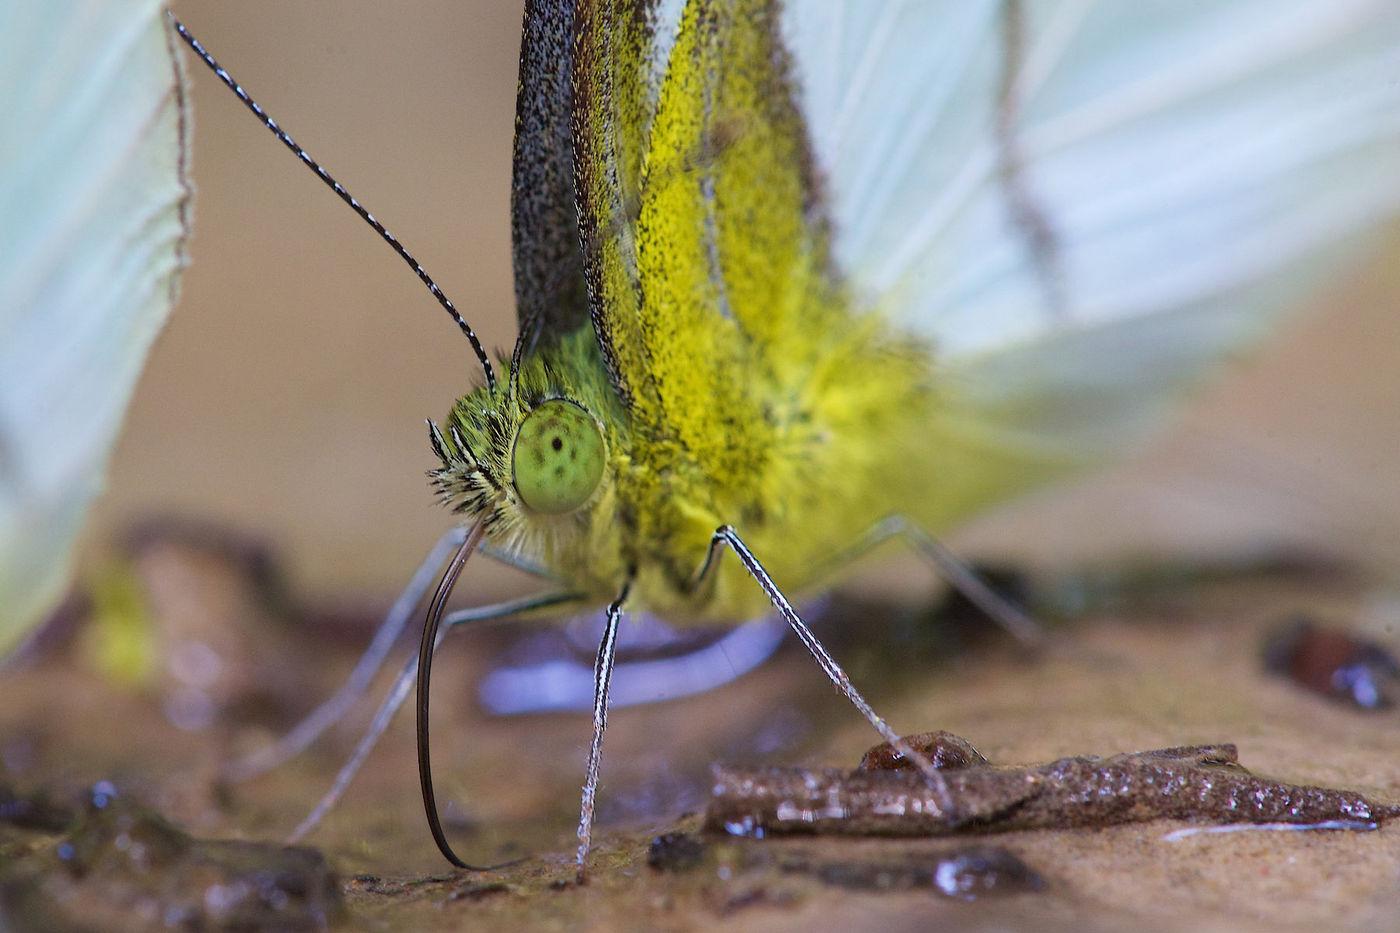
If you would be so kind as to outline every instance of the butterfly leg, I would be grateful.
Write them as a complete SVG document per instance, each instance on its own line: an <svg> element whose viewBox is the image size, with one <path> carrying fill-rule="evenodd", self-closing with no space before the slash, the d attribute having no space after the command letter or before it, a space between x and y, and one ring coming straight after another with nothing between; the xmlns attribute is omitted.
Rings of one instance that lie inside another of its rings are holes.
<svg viewBox="0 0 1400 933"><path fill-rule="evenodd" d="M993 621L1029 649L1043 644L1044 634L1042 628L1019 607L987 585L981 577L945 545L903 516L893 516L883 520L871 528L852 546L844 550L831 562L833 567L842 566L892 538L902 539L917 553L932 564L946 582L957 590Z"/></svg>
<svg viewBox="0 0 1400 933"><path fill-rule="evenodd" d="M768 573L731 526L721 526L712 537L709 550L697 576L697 584L707 573L722 546L728 546L735 554L831 681L847 699L874 727L880 736L916 767L926 779L936 801L944 814L952 814L954 809L945 778L927 757L913 748L878 715L851 682L850 677L816 637L808 625L795 610Z"/></svg>
<svg viewBox="0 0 1400 933"><path fill-rule="evenodd" d="M343 686L330 698L305 717L276 742L230 765L224 774L228 779L237 782L257 777L274 769L302 752L330 726L341 719L368 688L414 613L417 606L436 579L438 569L450 553L462 543L466 530L456 526L435 543L402 592L392 605L367 648Z"/></svg>
<svg viewBox="0 0 1400 933"><path fill-rule="evenodd" d="M340 768L331 786L288 838L288 844L296 844L317 825L339 800L411 692L417 677L418 653L414 652L406 661L377 711L370 725L357 743L351 755ZM442 631L436 637L434 651L440 645L448 629L467 623L494 621L519 615L524 613L574 602L576 598L571 594L556 593L533 596L457 611L444 618Z"/></svg>
<svg viewBox="0 0 1400 933"><path fill-rule="evenodd" d="M593 732L584 784L582 790L580 817L577 832L579 842L577 852L577 879L580 884L587 883L586 858L591 845L591 835L597 787L599 782L602 742L605 729L609 702L611 679L615 663L619 624L623 604L630 590L630 580L615 600L608 606L606 627L600 643L595 664L593 716Z"/></svg>
<svg viewBox="0 0 1400 933"><path fill-rule="evenodd" d="M368 689L434 579L438 569L453 549L461 546L467 530L457 527L440 537L392 606L344 685L333 696L300 721L278 741L229 766L224 776L235 782L253 779L274 769L302 752L332 725L341 720ZM286 840L293 845L314 829L341 797L411 691L416 678L418 656L416 651L407 661L348 760L340 768L331 786ZM532 596L458 611L445 618L443 631L436 637L435 651L447 629L466 623L496 620L575 601L573 594L555 592Z"/></svg>

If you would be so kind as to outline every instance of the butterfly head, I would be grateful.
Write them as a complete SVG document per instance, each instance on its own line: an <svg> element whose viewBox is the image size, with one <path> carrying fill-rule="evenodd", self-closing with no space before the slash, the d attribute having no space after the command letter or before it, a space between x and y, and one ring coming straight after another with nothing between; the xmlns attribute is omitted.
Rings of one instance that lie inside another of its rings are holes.
<svg viewBox="0 0 1400 933"><path fill-rule="evenodd" d="M535 554L584 535L597 504L612 489L613 457L623 444L615 417L610 419L612 390L607 384L569 374L574 354L588 352L588 340L569 341L525 360L509 385L480 388L457 401L442 426L430 422L430 441L443 466L429 474L446 504L469 521L484 519L488 536L506 550Z"/></svg>

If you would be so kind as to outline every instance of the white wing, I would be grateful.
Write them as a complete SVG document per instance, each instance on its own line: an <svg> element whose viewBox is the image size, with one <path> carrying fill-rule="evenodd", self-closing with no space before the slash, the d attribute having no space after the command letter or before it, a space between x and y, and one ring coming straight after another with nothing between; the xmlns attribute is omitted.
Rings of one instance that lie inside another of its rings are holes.
<svg viewBox="0 0 1400 933"><path fill-rule="evenodd" d="M827 181L838 259L864 297L936 341L952 379L996 417L1010 442L1041 445L1046 452L1090 456L1140 435L1154 412L1205 365L1260 334L1275 312L1298 303L1301 290L1400 205L1400 5L1390 0L1236 0L1208 2L978 2L789 0L784 25L818 162Z"/></svg>
<svg viewBox="0 0 1400 933"><path fill-rule="evenodd" d="M70 551L89 505L103 484L107 461L148 349L175 299L187 228L190 190L185 175L183 84L168 38L162 7L154 0L55 0L46 3L0 3L0 655L59 597L67 576Z"/></svg>

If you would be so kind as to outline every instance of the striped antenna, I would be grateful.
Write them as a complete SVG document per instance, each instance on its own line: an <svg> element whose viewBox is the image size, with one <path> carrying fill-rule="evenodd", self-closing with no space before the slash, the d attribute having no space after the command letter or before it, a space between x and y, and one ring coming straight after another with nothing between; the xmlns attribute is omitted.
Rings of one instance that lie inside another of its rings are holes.
<svg viewBox="0 0 1400 933"><path fill-rule="evenodd" d="M470 343L480 362L489 388L494 389L496 385L495 375L487 353L473 330L436 283L404 246L321 165L314 159L273 119L260 106L228 73L173 14L166 12L177 34L212 71L257 118L270 131L310 169L383 239L408 265L452 318Z"/></svg>

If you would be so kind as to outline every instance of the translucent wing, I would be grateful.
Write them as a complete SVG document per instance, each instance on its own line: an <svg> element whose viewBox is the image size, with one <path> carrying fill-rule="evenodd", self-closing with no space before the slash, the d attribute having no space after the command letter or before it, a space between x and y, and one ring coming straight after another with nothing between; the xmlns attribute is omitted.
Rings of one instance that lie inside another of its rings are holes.
<svg viewBox="0 0 1400 933"><path fill-rule="evenodd" d="M978 2L794 0L786 6L783 33L797 63L801 98L830 198L836 256L863 298L936 341L950 377L1017 443L1090 456L1139 435L1173 392L1207 364L1258 335L1275 311L1298 303L1301 290L1400 203L1400 6L1386 0L1182 2Z"/></svg>
<svg viewBox="0 0 1400 933"><path fill-rule="evenodd" d="M4 653L57 598L67 577L69 554L87 508L102 486L107 460L147 351L175 299L188 222L183 80L169 42L162 7L154 0L0 4L0 342L0 653Z"/></svg>

